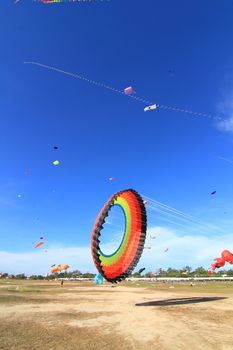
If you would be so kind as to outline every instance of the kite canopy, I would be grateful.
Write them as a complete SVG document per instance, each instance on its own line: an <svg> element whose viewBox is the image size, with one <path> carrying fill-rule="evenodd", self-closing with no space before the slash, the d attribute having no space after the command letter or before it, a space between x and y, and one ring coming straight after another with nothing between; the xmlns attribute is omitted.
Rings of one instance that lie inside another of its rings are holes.
<svg viewBox="0 0 233 350"><path fill-rule="evenodd" d="M147 224L146 211L145 206L141 197L136 191L132 189L122 191L118 192L111 196L100 212L97 218L92 232L91 249L93 259L96 267L100 274L107 280L114 283L122 281L129 276L136 266L141 256L145 241ZM116 205L120 206L123 211L125 218L125 229L123 238L119 247L112 255L106 255L100 250L101 232L106 218L111 210L111 208Z"/></svg>

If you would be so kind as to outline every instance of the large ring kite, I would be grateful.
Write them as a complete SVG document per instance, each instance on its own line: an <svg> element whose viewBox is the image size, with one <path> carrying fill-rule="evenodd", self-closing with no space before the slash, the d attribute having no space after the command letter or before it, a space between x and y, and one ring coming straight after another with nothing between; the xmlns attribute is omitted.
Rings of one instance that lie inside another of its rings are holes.
<svg viewBox="0 0 233 350"><path fill-rule="evenodd" d="M144 246L146 236L147 222L145 206L141 197L136 191L132 189L122 191L118 192L111 196L100 212L95 223L92 234L91 247L92 256L96 267L103 277L110 282L119 282L128 277L136 266L141 256ZM112 255L105 255L100 248L101 231L105 222L105 219L108 215L111 209L115 204L122 208L125 218L125 229L123 238L117 250Z"/></svg>

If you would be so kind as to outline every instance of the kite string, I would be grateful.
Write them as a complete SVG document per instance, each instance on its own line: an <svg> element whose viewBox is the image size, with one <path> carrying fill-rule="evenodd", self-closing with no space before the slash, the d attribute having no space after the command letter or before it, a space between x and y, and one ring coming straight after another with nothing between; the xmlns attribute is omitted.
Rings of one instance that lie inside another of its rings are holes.
<svg viewBox="0 0 233 350"><path fill-rule="evenodd" d="M159 202L148 197L144 195L143 197L144 197L155 205L155 209L156 211L156 206L159 206L179 216L185 217L188 220L199 225L203 225L207 227L209 227L209 229L213 231L213 230L217 231L222 234L226 234L226 232L222 231L220 228L215 225L210 224L205 222L200 219L185 213L169 206L165 204Z"/></svg>
<svg viewBox="0 0 233 350"><path fill-rule="evenodd" d="M162 221L180 227L186 228L188 232L200 232L201 229L202 234L208 235L213 232L213 230L223 233L219 228L202 221L189 215L186 215L180 212L175 209L171 211L169 206L163 205L162 203L160 207L156 206L147 205L147 212L148 208L156 212L156 217L153 216L154 225L158 227L158 222ZM111 217L111 221L105 223L106 225L105 227L107 231L111 226L112 231L114 226L118 231L123 228L115 223L122 215L119 213L114 213ZM152 221L148 215L147 224L152 225ZM140 219L136 221L141 223ZM185 231L178 230L182 233ZM168 206L169 210L166 208ZM141 221L144 223L146 221ZM134 212L134 210L131 211Z"/></svg>
<svg viewBox="0 0 233 350"><path fill-rule="evenodd" d="M36 65L40 67L55 71L81 80L86 81L91 84L116 92L120 94L134 99L140 102L148 104L152 104L154 103L149 100L145 99L135 94L125 94L125 92L112 87L100 82L93 80L87 78L74 73L69 72L52 66L32 61L25 61L24 64L27 64ZM156 107L165 110L171 110L177 112L189 114L195 116L200 116L205 117L216 120L223 120L223 118L219 116L214 116L210 114L195 112L191 110L183 109L173 106L169 106L162 104L156 104Z"/></svg>

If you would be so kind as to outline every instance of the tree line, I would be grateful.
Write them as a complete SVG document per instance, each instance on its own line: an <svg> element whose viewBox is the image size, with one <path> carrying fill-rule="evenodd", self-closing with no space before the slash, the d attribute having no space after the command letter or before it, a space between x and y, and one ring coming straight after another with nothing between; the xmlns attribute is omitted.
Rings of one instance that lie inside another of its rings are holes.
<svg viewBox="0 0 233 350"><path fill-rule="evenodd" d="M208 270L203 267L198 267L192 271L192 267L186 266L181 269L177 269L169 267L168 269L161 269L163 268L158 269L154 272L151 271L143 273L136 272L132 273L131 277L137 278L144 277L150 278L157 277L175 277L179 278L184 277L182 278L189 277L209 277ZM88 272L83 273L79 270L75 270L70 272L62 272L54 274L49 274L46 276L38 275L34 275L28 276L23 273L14 275L15 274L0 273L0 278L22 279L43 280L47 279L48 280L53 280L57 278L94 278L95 274ZM212 277L219 277L225 275L229 277L233 276L233 270L219 270L213 272Z"/></svg>

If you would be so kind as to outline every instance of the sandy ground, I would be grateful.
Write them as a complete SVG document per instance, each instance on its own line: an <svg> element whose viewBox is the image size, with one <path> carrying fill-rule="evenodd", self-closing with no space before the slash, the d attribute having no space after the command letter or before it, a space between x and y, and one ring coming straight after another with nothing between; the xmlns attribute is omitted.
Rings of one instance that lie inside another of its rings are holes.
<svg viewBox="0 0 233 350"><path fill-rule="evenodd" d="M233 288L226 293L201 293L190 288L189 292L175 289L159 290L152 288L138 288L118 285L115 289L108 285L96 286L90 285L84 287L73 283L62 287L50 288L45 285L41 293L30 291L26 295L18 289L17 293L8 293L5 285L0 294L7 299L0 303L0 349L60 349L150 349L182 349L196 350L200 349L233 350Z"/></svg>

